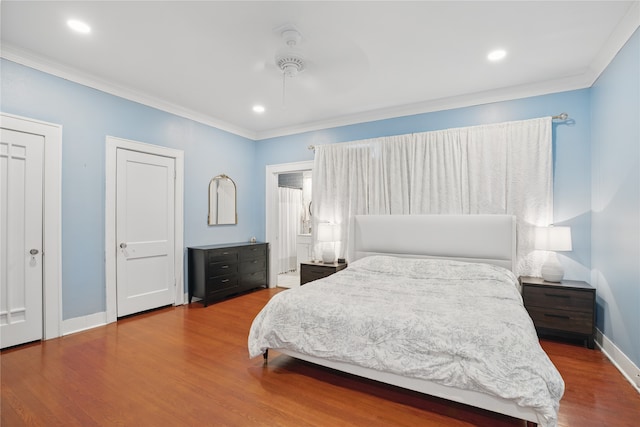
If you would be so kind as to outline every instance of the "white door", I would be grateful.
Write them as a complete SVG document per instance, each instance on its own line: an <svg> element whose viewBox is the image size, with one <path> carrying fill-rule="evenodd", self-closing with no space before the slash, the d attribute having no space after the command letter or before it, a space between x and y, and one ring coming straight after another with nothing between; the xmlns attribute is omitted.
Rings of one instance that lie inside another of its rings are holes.
<svg viewBox="0 0 640 427"><path fill-rule="evenodd" d="M0 309L0 347L3 348L43 338L42 303L43 301L42 280L43 186L43 162L44 136L5 129L1 129L0 144Z"/></svg>
<svg viewBox="0 0 640 427"><path fill-rule="evenodd" d="M174 245L175 159L161 156L122 149L118 149L116 156L117 167L116 174L116 233L117 245L116 270L117 316L123 316L175 303Z"/></svg>

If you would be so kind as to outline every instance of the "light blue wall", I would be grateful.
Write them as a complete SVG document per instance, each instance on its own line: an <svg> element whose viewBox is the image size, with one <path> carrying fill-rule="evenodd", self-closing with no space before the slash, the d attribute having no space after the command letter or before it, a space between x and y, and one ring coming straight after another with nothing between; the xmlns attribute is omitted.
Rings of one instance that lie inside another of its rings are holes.
<svg viewBox="0 0 640 427"><path fill-rule="evenodd" d="M590 162L590 118L589 89L581 90L457 109L422 114L358 124L259 141L257 148L258 187L265 188L265 166L313 159L313 152L306 148L310 144L319 145L385 136L427 131L547 116L567 112L572 119L566 123L553 123L554 169L554 218L556 223L572 226L573 251L559 256L565 266L567 279L589 280L591 263L590 256L590 211L591 207ZM264 218L265 195L262 191L256 204L260 210L259 218ZM260 236L264 239L265 227L264 220L260 225L261 229Z"/></svg>
<svg viewBox="0 0 640 427"><path fill-rule="evenodd" d="M255 199L262 189L255 186L255 142L217 129L65 80L3 59L1 63L1 91L0 110L4 112L63 125L62 158L62 312L63 320L105 311L106 306L104 253L105 239L105 139L107 135L184 150L185 159L184 238L185 246L242 241L247 241L261 231L256 225L264 222L255 209ZM238 190L238 225L210 227L206 225L207 217L208 184L211 178L224 172L235 180Z"/></svg>
<svg viewBox="0 0 640 427"><path fill-rule="evenodd" d="M592 196L593 200L592 229L592 255L593 281L598 293L598 328L639 367L640 365L640 30L637 31L591 88L592 120Z"/></svg>
<svg viewBox="0 0 640 427"><path fill-rule="evenodd" d="M265 166L314 159L307 146L513 120L525 119L568 112L572 121L553 125L554 163L554 214L556 223L572 226L574 250L560 257L569 279L590 280L598 287L598 326L636 365L640 365L640 213L639 83L638 34L636 33L592 89L587 89L364 123L254 142L238 136L117 97L4 60L0 62L2 77L0 108L3 112L30 117L63 125L63 318L68 319L105 310L104 257L104 170L105 136L109 135L185 150L185 246L246 240L252 236L265 239ZM235 226L206 227L208 180L220 173L228 173L238 184L239 225Z"/></svg>

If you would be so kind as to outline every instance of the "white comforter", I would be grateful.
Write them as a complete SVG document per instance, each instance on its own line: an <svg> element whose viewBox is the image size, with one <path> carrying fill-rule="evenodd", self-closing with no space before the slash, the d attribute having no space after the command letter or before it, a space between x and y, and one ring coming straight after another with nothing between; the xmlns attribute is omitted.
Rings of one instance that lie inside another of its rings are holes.
<svg viewBox="0 0 640 427"><path fill-rule="evenodd" d="M450 261L373 256L351 263L347 269L321 280L276 294L253 321L248 341L250 357L261 355L267 348L284 348L305 354L406 376L430 380L444 385L486 393L512 400L521 406L534 408L543 418L542 426L557 425L557 412L564 389L564 381L539 344L533 324L525 309L516 286L517 280L510 271L496 266Z"/></svg>

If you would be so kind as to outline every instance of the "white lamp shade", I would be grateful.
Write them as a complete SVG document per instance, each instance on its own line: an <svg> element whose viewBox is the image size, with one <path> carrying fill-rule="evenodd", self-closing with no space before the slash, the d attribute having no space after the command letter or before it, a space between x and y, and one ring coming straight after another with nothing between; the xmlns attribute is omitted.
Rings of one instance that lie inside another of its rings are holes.
<svg viewBox="0 0 640 427"><path fill-rule="evenodd" d="M317 237L319 242L334 242L339 239L337 239L337 226L331 223L320 223L318 226L318 232Z"/></svg>
<svg viewBox="0 0 640 427"><path fill-rule="evenodd" d="M566 226L551 226L549 227L538 227L536 231L535 246L536 249L550 251L572 251L571 232L570 227Z"/></svg>
<svg viewBox="0 0 640 427"><path fill-rule="evenodd" d="M318 232L317 237L319 242L323 243L322 258L324 263L329 264L335 262L335 242L339 240L338 226L334 224L330 223L319 223L318 226Z"/></svg>

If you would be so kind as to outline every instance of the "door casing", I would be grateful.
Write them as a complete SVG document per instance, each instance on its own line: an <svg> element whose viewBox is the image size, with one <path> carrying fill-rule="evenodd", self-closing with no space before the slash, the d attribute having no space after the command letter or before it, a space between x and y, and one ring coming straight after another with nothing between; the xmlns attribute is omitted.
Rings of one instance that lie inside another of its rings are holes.
<svg viewBox="0 0 640 427"><path fill-rule="evenodd" d="M174 245L175 261L174 270L176 285L175 305L182 305L185 300L183 267L184 263L183 236L184 163L184 151L110 136L106 136L106 186L105 209L105 271L106 293L106 322L111 323L117 321L117 295L116 256L117 252L116 231L116 155L118 148L172 158L175 160L175 202L174 223L175 240Z"/></svg>
<svg viewBox="0 0 640 427"><path fill-rule="evenodd" d="M43 215L43 246L42 250L43 276L43 339L49 339L61 336L62 313L61 274L61 169L62 147L62 126L55 124L10 114L0 113L0 126L7 129L44 136Z"/></svg>
<svg viewBox="0 0 640 427"><path fill-rule="evenodd" d="M269 165L266 166L265 211L265 231L266 229L265 238L267 242L271 242L269 254L269 279L270 287L276 287L277 281L277 269L274 264L278 257L278 246L275 241L279 238L278 223L278 175L284 173L299 172L313 170L313 161L303 161L283 164Z"/></svg>

